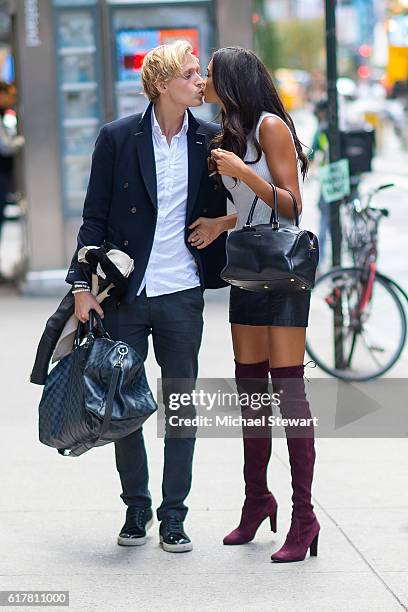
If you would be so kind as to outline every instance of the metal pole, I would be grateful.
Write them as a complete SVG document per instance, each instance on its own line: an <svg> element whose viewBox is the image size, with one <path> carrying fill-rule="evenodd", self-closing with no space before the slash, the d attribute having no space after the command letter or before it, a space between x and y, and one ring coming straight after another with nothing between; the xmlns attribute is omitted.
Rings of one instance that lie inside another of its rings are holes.
<svg viewBox="0 0 408 612"><path fill-rule="evenodd" d="M328 103L328 129L329 151L330 164L341 158L341 147L338 116L337 85L337 55L336 32L336 0L325 0L326 30L327 87ZM340 201L330 203L330 221L332 252L332 263L333 267L341 265L341 230L339 209L340 205ZM335 367L340 368L344 367L343 343L342 328L342 314L341 303L336 304L334 311L334 345Z"/></svg>

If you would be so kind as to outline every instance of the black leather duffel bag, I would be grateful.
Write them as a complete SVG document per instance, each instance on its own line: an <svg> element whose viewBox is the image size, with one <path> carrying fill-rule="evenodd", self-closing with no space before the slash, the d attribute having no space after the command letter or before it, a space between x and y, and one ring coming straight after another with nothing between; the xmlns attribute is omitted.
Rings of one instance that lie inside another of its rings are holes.
<svg viewBox="0 0 408 612"><path fill-rule="evenodd" d="M297 202L293 193L288 190L292 198L294 206L295 225L281 227L279 223L277 189L272 183L274 195L274 203L269 224L252 224L255 209L258 199L257 195L252 204L247 221L242 229L233 231L229 234L226 245L227 263L220 276L230 284L253 292L277 291L281 292L310 290L314 286L316 270L319 258L318 241L316 236L311 232L300 228Z"/></svg>
<svg viewBox="0 0 408 612"><path fill-rule="evenodd" d="M91 310L86 335L82 338L83 325L79 325L72 353L63 358L48 374L39 407L39 437L41 442L56 449L63 455L79 456L91 448L109 443L128 435L141 427L148 417L157 410L157 405L150 390L145 373L143 360L133 348L124 342L112 340L104 329L101 319L95 312Z"/></svg>

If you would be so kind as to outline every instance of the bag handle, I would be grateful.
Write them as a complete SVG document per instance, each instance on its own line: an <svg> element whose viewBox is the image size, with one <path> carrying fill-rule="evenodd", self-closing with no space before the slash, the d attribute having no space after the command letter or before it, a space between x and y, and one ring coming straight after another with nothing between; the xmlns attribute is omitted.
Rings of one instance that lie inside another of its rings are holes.
<svg viewBox="0 0 408 612"><path fill-rule="evenodd" d="M271 183L271 188L272 186L274 196L272 212L271 211L270 223L274 229L278 229L279 225L279 220L277 200L277 191L275 185ZM256 195L251 206L247 221L244 227L252 228L253 217L256 205L259 199L260 198Z"/></svg>
<svg viewBox="0 0 408 612"><path fill-rule="evenodd" d="M89 317L87 322L83 323L79 321L77 328L74 341L74 347L78 347L81 343L81 341L84 335L88 336L94 336L94 328L96 328L99 337L103 337L110 338L109 333L105 329L100 315L93 309L89 311Z"/></svg>
<svg viewBox="0 0 408 612"><path fill-rule="evenodd" d="M93 332L94 326L98 332L100 337L105 337L109 338L110 337L108 333L105 329L100 315L93 309L89 311L89 316L87 324L87 330L88 334Z"/></svg>
<svg viewBox="0 0 408 612"><path fill-rule="evenodd" d="M279 229L278 199L277 190L275 185L271 182L270 184L273 190L273 205L269 224L272 225L273 229ZM252 203L250 211L246 222L244 227L248 228L252 228L253 217L256 205L259 199L260 198L256 195ZM299 227L299 218L298 205L295 197L293 193L289 190L285 189L290 195L292 199L294 211L295 225Z"/></svg>
<svg viewBox="0 0 408 612"><path fill-rule="evenodd" d="M290 195L292 199L293 203L294 213L295 224L298 228L299 226L299 211L297 201L293 192L288 189L285 188L285 192L286 190Z"/></svg>

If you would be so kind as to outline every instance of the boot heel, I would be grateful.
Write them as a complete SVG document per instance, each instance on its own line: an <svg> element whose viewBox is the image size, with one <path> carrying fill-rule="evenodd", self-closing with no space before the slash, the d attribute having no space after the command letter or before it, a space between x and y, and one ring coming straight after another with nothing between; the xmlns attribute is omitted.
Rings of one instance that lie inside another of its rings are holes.
<svg viewBox="0 0 408 612"><path fill-rule="evenodd" d="M269 516L270 520L271 531L275 533L277 532L277 508L276 508L273 514Z"/></svg>
<svg viewBox="0 0 408 612"><path fill-rule="evenodd" d="M312 542L310 546L310 556L316 557L318 553L318 540L319 534L317 534Z"/></svg>

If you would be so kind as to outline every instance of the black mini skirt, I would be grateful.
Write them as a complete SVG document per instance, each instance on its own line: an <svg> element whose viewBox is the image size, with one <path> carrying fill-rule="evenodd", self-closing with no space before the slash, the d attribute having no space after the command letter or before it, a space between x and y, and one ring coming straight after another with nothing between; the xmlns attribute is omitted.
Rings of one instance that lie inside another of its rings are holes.
<svg viewBox="0 0 408 612"><path fill-rule="evenodd" d="M260 326L308 327L308 321L311 295L311 291L287 293L269 292L253 292L231 285L229 309L229 322L233 324Z"/></svg>

